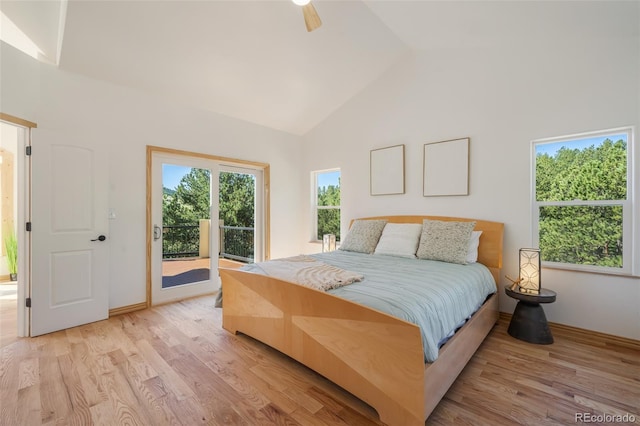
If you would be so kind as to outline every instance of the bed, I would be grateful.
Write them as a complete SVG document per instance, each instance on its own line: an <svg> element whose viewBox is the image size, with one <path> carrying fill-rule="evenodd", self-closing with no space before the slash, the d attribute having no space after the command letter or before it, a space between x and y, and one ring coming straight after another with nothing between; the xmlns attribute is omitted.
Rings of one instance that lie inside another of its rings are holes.
<svg viewBox="0 0 640 426"><path fill-rule="evenodd" d="M425 363L425 351L420 327L414 323L328 292L321 291L281 279L242 270L221 269L220 273L224 295L223 326L229 332L246 334L280 351L314 370L369 404L377 411L381 421L390 425L424 425L426 420L498 319L498 293L491 294L478 309L437 352L437 360ZM375 221L385 220L389 223L422 223L424 219L447 222L475 222L475 231L482 231L477 252L477 261L485 266L496 284L502 264L503 223L480 220L435 216L384 216L359 219Z"/></svg>

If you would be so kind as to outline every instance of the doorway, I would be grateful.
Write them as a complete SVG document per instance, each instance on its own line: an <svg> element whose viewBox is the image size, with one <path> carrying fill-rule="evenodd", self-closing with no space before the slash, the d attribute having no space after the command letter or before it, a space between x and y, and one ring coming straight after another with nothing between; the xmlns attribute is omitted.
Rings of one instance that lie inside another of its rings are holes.
<svg viewBox="0 0 640 426"><path fill-rule="evenodd" d="M265 236L265 198L266 191L265 178L268 174L268 165L201 154L148 146L147 164L148 176L147 191L148 215L147 262L148 288L147 305L157 305L217 291L220 287L218 265L228 266L228 262L248 263L264 259L268 251Z"/></svg>
<svg viewBox="0 0 640 426"><path fill-rule="evenodd" d="M0 197L2 201L0 214L0 347L4 347L20 337L29 336L29 313L23 302L30 293L30 241L24 227L19 226L29 220L30 202L30 160L25 154L26 147L30 145L30 131L37 124L0 112Z"/></svg>
<svg viewBox="0 0 640 426"><path fill-rule="evenodd" d="M17 336L17 292L18 288L17 273L18 269L17 260L18 249L17 234L17 181L18 171L16 162L19 142L18 127L8 123L0 122L0 197L2 201L0 212L0 307L1 314L0 323L0 347L3 347L15 340Z"/></svg>

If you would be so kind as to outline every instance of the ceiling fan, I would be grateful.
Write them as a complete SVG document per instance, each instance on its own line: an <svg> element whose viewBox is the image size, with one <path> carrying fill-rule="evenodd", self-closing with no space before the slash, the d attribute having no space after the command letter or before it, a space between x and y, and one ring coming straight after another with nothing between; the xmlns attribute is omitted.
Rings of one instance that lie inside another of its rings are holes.
<svg viewBox="0 0 640 426"><path fill-rule="evenodd" d="M310 32L320 27L322 23L318 14L315 8L312 3L308 0L291 0L297 5L302 6L302 9L306 27L308 32Z"/></svg>

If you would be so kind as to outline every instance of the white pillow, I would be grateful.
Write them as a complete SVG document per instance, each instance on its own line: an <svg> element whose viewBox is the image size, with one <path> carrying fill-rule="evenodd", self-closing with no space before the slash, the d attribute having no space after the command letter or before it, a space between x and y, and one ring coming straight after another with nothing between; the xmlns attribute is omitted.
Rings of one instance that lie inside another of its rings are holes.
<svg viewBox="0 0 640 426"><path fill-rule="evenodd" d="M387 255L400 257L415 258L422 231L422 224L404 223L400 224L394 223L387 223L383 230L382 234L375 250L374 254L381 255Z"/></svg>
<svg viewBox="0 0 640 426"><path fill-rule="evenodd" d="M477 262L478 254L479 241L482 231L472 231L471 240L470 238L467 254L466 261L468 264Z"/></svg>

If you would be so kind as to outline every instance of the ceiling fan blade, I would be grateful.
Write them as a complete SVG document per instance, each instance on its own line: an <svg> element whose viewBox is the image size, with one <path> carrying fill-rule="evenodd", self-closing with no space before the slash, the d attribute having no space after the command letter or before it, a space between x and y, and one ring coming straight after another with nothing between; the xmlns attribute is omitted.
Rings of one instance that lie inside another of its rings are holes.
<svg viewBox="0 0 640 426"><path fill-rule="evenodd" d="M308 33L318 28L322 25L320 18L311 2L302 7L304 19Z"/></svg>

